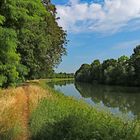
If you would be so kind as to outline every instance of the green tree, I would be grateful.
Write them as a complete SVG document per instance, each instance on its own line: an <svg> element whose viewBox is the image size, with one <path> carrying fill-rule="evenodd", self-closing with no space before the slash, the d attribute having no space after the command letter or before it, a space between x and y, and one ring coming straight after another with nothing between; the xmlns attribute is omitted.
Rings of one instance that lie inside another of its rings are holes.
<svg viewBox="0 0 140 140"><path fill-rule="evenodd" d="M131 65L134 69L132 70L135 70L131 72L134 72L134 77L135 83L136 85L140 85L140 45L138 46L134 49L134 52L131 57L130 60Z"/></svg>
<svg viewBox="0 0 140 140"><path fill-rule="evenodd" d="M16 37L15 53L21 58L17 61L20 61L20 66L19 64L16 68L18 72L19 80L23 80L26 74L26 79L45 78L53 73L53 68L58 65L61 61L61 59L62 55L66 54L66 50L63 46L67 43L66 38L66 32L60 27L58 25L56 17L56 10L55 6L51 4L49 0L44 0L44 3L40 0L1 0L0 3L0 20L1 28L4 28L9 29L13 31ZM1 79L6 79L2 77Z"/></svg>
<svg viewBox="0 0 140 140"><path fill-rule="evenodd" d="M119 60L111 59L104 60L102 64L98 59L94 61L93 62L91 65L85 64L87 65L82 65L78 71L76 72L75 77L76 81L85 82L91 82L95 81L98 83L103 84L120 85L139 86L140 86L140 45L134 49L134 52L130 58L126 56L121 56L121 57L117 59Z"/></svg>
<svg viewBox="0 0 140 140"><path fill-rule="evenodd" d="M129 58L126 56L120 56L122 57L118 58L118 62L116 67L114 71L114 76L116 77L114 82L115 84L126 85L128 84L127 77L128 79L128 72L129 62Z"/></svg>
<svg viewBox="0 0 140 140"><path fill-rule="evenodd" d="M95 59L91 65L91 78L93 82L100 82L100 77L101 71L100 73L101 69L101 65L99 60L97 59L96 61Z"/></svg>
<svg viewBox="0 0 140 140"><path fill-rule="evenodd" d="M77 72L75 73L75 77L76 81L86 82L90 82L91 80L91 66L88 64L83 64Z"/></svg>
<svg viewBox="0 0 140 140"><path fill-rule="evenodd" d="M102 82L106 84L113 84L115 80L114 70L117 64L117 60L113 59L107 59L109 60L105 60L102 65L102 75L101 73L102 77Z"/></svg>
<svg viewBox="0 0 140 140"><path fill-rule="evenodd" d="M15 85L19 78L19 74L17 70L17 66L19 65L19 61L20 59L19 54L16 53L17 43L17 37L15 32L13 31L15 30L0 27L0 87L11 85Z"/></svg>

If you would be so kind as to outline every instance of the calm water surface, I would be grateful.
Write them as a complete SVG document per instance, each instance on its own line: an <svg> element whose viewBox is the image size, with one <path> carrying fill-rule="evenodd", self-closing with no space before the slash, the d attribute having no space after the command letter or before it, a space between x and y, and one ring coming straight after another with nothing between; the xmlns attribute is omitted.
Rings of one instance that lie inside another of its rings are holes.
<svg viewBox="0 0 140 140"><path fill-rule="evenodd" d="M94 85L82 83L75 83L72 81L61 81L63 82L49 83L49 85L55 89L60 91L67 96L71 96L76 98L77 99L81 99L90 104L102 110L108 111L116 115L125 117L129 119L138 118L140 118L140 88L130 87L109 86L99 85Z"/></svg>

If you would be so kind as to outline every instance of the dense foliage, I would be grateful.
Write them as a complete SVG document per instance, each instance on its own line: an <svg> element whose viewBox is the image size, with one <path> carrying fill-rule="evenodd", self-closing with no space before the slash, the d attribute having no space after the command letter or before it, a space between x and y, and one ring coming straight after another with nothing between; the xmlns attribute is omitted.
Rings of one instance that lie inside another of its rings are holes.
<svg viewBox="0 0 140 140"><path fill-rule="evenodd" d="M44 78L50 74L55 66L61 62L61 56L66 53L64 46L66 43L66 34L61 27L58 26L56 15L56 10L55 6L51 4L49 0L44 0L43 2L40 0L1 0L0 3L0 86L14 85L17 83L26 79Z"/></svg>
<svg viewBox="0 0 140 140"><path fill-rule="evenodd" d="M74 78L74 73L67 73L63 72L65 73L61 72L59 73L54 73L52 76L52 78Z"/></svg>
<svg viewBox="0 0 140 140"><path fill-rule="evenodd" d="M75 74L75 77L76 81L83 82L88 82L93 83L91 82L103 84L122 85L136 86L140 86L140 46L138 46L134 49L134 53L129 58L126 56L122 56L117 60L113 59L109 59L102 62L101 64L99 60L92 61L94 62L90 65L88 64L83 64L80 68Z"/></svg>

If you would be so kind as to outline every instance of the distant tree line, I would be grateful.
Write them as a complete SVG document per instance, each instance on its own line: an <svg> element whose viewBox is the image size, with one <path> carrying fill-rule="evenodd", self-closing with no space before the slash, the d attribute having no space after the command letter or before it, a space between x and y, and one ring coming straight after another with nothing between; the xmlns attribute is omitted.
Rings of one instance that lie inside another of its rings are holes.
<svg viewBox="0 0 140 140"><path fill-rule="evenodd" d="M55 73L49 76L49 78L74 78L74 73L67 73L63 72L65 73L61 72L59 73Z"/></svg>
<svg viewBox="0 0 140 140"><path fill-rule="evenodd" d="M109 59L102 62L104 63L102 63L98 60L94 60L92 64L83 64L80 68L75 74L75 80L81 82L97 83L102 84L116 85L135 86L140 86L140 45L134 49L134 53L130 56L130 58L126 56L122 56L116 60L117 59Z"/></svg>
<svg viewBox="0 0 140 140"><path fill-rule="evenodd" d="M66 36L66 32L62 28L58 26L56 14L56 10L55 5L51 4L50 0L0 0L0 87L13 86L20 82L22 82L27 79L32 79L45 78L53 72L53 68L61 62L62 56L66 54L66 50L64 47L65 44L67 44Z"/></svg>

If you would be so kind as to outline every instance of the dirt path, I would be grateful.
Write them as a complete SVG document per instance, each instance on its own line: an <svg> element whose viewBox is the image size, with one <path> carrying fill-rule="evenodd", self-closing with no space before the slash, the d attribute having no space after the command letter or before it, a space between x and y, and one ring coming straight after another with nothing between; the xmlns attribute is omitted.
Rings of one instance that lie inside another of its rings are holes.
<svg viewBox="0 0 140 140"><path fill-rule="evenodd" d="M20 96L22 95L17 95L17 103L18 101L17 105L21 103L22 101L22 109L21 120L21 124L23 129L21 135L15 140L28 140L30 139L29 126L29 112L30 114L29 109L29 93L30 95L29 91L29 87L28 85L26 86L21 87L23 88L22 97Z"/></svg>
<svg viewBox="0 0 140 140"><path fill-rule="evenodd" d="M30 87L26 86L24 87L23 87L25 95L25 101L24 99L25 103L23 111L23 127L25 132L24 133L22 140L29 140L29 125L28 127L29 123L29 93L30 95L28 88Z"/></svg>
<svg viewBox="0 0 140 140"><path fill-rule="evenodd" d="M19 91L16 91L17 93L15 97L16 101L14 105L12 106L15 106L16 110L15 111L18 115L19 120L17 121L19 121L21 125L22 131L16 140L27 140L31 139L30 128L29 129L30 114L32 109L36 108L39 102L42 98L48 98L48 99L52 97L50 93L45 90L39 87L35 86L31 86L27 84L26 84L21 87L20 86L17 90Z"/></svg>

